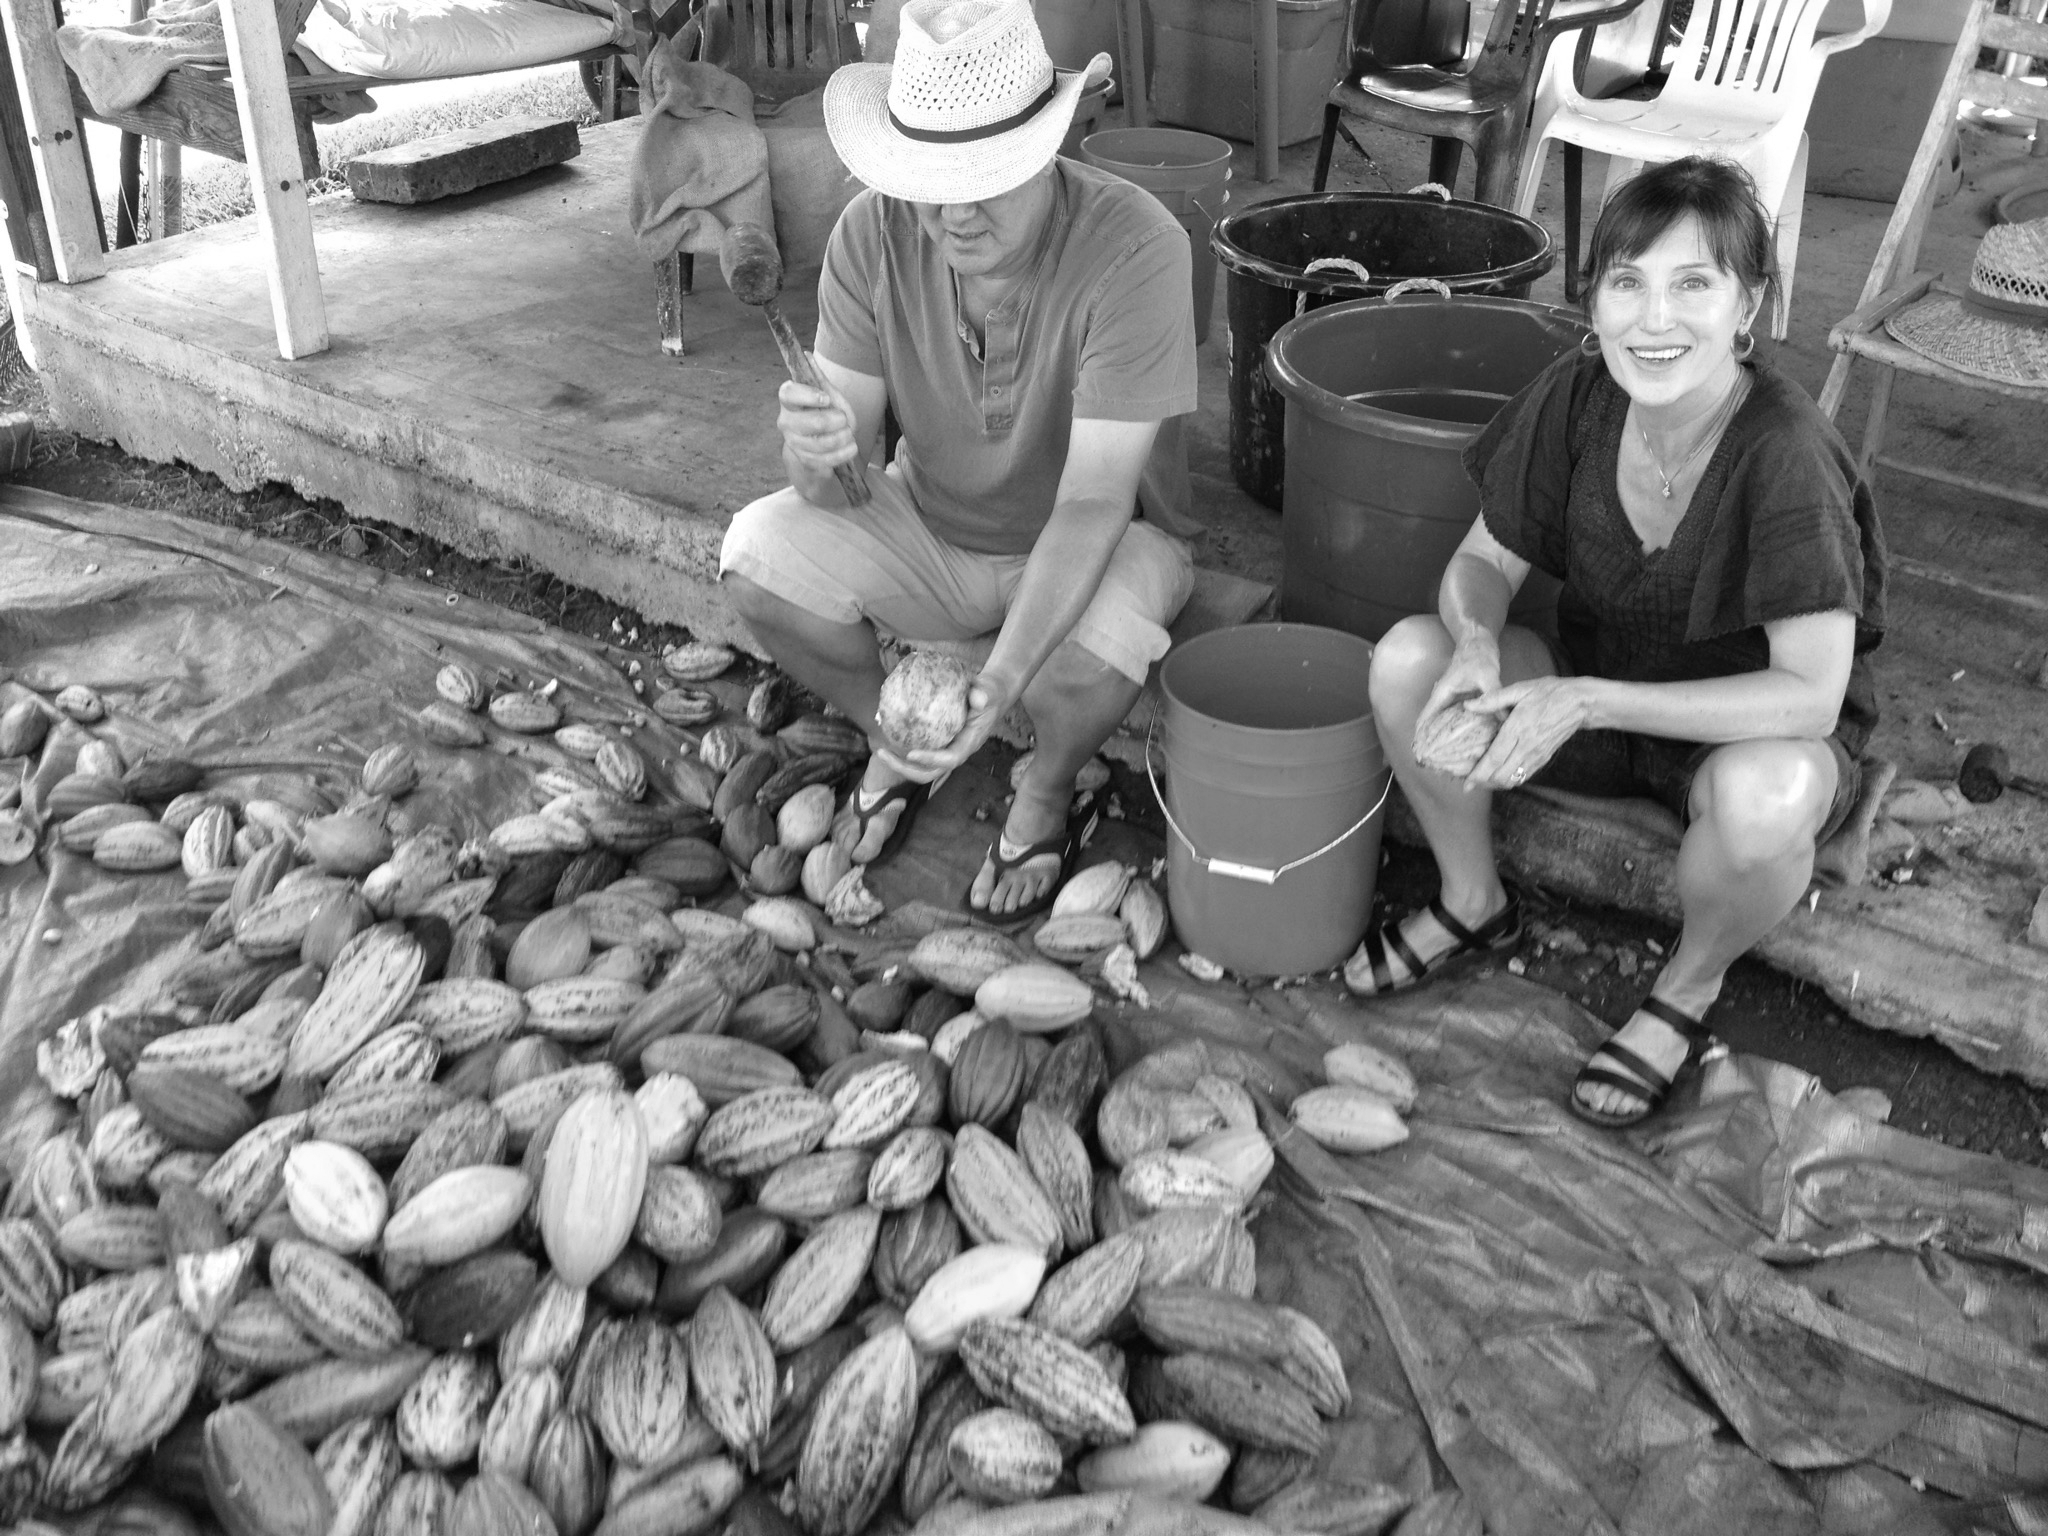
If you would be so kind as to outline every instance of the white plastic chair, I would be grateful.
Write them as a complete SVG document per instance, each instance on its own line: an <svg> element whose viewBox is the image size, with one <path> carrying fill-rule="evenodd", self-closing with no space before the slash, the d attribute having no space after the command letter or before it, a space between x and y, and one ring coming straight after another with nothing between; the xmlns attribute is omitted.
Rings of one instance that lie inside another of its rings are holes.
<svg viewBox="0 0 2048 1536"><path fill-rule="evenodd" d="M1782 340L1786 333L1802 213L1807 151L1804 123L1826 58L1876 34L1889 18L1892 0L1863 0L1863 24L1853 31L1816 40L1815 31L1828 0L1694 0L1683 38L1668 55L1669 75L1661 92L1651 100L1588 99L1573 85L1572 50L1553 50L1542 73L1523 157L1515 211L1528 217L1538 195L1548 142L1554 140L1610 155L1607 193L1648 163L1660 163L1694 154L1730 159L1750 171L1765 207L1775 211L1780 287L1771 333Z"/></svg>

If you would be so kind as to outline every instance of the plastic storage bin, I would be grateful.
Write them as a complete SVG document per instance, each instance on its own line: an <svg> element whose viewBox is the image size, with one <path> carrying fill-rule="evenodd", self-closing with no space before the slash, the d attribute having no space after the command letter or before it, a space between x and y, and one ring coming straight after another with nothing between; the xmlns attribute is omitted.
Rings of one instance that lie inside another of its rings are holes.
<svg viewBox="0 0 2048 1536"><path fill-rule="evenodd" d="M1153 23L1152 107L1160 122L1245 141L1255 137L1253 0L1149 0ZM1326 96L1347 65L1346 0L1278 0L1280 60L1280 139L1283 146L1314 138L1320 133Z"/></svg>

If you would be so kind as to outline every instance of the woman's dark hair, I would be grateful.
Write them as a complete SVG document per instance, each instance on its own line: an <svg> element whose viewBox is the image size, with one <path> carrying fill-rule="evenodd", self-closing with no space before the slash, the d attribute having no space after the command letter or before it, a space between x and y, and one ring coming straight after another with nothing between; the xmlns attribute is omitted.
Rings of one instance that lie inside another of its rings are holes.
<svg viewBox="0 0 2048 1536"><path fill-rule="evenodd" d="M1600 212L1591 237L1585 269L1584 303L1589 316L1600 280L1614 264L1635 259L1690 213L1698 219L1709 252L1719 267L1734 276L1746 290L1762 292L1761 314L1774 300L1778 283L1773 222L1761 203L1749 172L1731 162L1695 156L1650 166L1616 191Z"/></svg>

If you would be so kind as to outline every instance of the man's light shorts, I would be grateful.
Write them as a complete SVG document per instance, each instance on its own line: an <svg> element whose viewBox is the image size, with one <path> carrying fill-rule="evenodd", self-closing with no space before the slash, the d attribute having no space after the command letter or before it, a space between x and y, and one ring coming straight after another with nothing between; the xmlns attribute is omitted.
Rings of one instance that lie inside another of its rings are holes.
<svg viewBox="0 0 2048 1536"><path fill-rule="evenodd" d="M898 638L914 641L964 641L998 630L1024 572L1027 556L982 554L949 545L930 532L896 475L869 471L873 500L859 511L820 509L790 488L752 502L735 516L723 542L720 576L733 571L807 612L840 624L867 618ZM1136 520L1124 532L1092 602L1068 638L1140 685L1169 647L1168 626L1186 602L1193 587L1192 557L1184 542Z"/></svg>

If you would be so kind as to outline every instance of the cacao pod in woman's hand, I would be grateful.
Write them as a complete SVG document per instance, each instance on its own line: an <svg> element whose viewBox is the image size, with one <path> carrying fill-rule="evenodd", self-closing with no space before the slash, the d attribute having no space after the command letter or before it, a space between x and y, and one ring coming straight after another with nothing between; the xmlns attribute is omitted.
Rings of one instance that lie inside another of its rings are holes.
<svg viewBox="0 0 2048 1536"><path fill-rule="evenodd" d="M1498 716L1472 712L1462 701L1425 715L1416 725L1412 751L1418 766L1462 778L1468 775L1487 752L1500 728L1501 720Z"/></svg>

